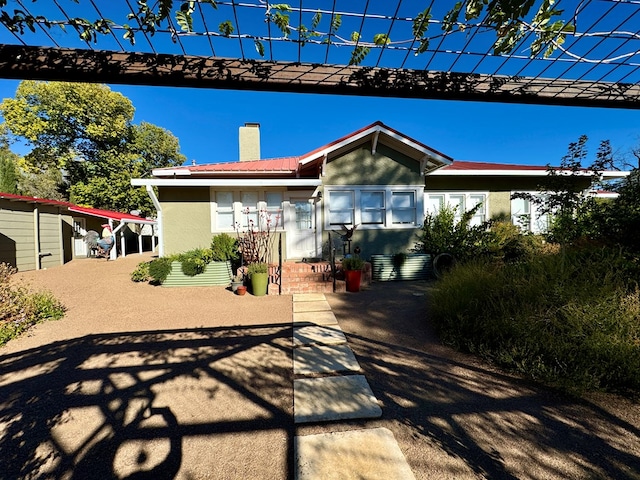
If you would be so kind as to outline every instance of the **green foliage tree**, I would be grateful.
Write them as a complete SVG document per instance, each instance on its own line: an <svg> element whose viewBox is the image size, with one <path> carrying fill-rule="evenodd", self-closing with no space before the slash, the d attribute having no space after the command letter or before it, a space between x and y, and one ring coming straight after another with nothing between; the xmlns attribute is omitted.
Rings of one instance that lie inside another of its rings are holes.
<svg viewBox="0 0 640 480"><path fill-rule="evenodd" d="M17 89L15 98L7 98L0 105L6 126L11 135L23 139L32 149L24 158L23 169L27 178L37 191L35 196L57 198L56 192L76 203L121 211L136 209L147 215L153 213L153 207L145 190L130 186L130 179L147 175L151 169L183 164L185 157L180 152L179 141L170 131L144 121L139 125L133 124L134 107L129 99L104 85L58 82L22 81ZM58 175L60 171L64 172L66 185Z"/></svg>
<svg viewBox="0 0 640 480"><path fill-rule="evenodd" d="M601 236L608 209L588 192L602 186L602 171L617 168L609 140L601 142L595 158L589 167L582 167L588 158L588 137L582 134L576 142L570 142L567 153L562 159L559 167L547 166L547 174L538 186L539 194L517 193L512 197L526 199L538 207L539 213L552 217L548 234L550 240L565 246L582 239L595 239Z"/></svg>
<svg viewBox="0 0 640 480"><path fill-rule="evenodd" d="M16 194L20 193L18 185L20 176L17 164L18 156L9 150L5 145L0 148L0 192Z"/></svg>

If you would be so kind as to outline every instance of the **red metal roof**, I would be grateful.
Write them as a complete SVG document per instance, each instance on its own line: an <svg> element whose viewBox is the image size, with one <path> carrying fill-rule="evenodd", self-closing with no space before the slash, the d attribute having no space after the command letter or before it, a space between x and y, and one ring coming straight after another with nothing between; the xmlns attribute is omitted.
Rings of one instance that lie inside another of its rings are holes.
<svg viewBox="0 0 640 480"><path fill-rule="evenodd" d="M449 171L454 170L492 170L515 171L540 170L544 171L547 170L547 166L518 165L514 164L505 164L485 162L461 161L457 160L451 164L443 167L440 169Z"/></svg>
<svg viewBox="0 0 640 480"><path fill-rule="evenodd" d="M182 170L186 170L192 173L204 173L215 172L222 173L227 172L232 173L245 172L268 173L280 173L287 172L292 173L297 170L300 157L286 157L248 161L242 161L212 164L192 165L153 170L156 172Z"/></svg>
<svg viewBox="0 0 640 480"><path fill-rule="evenodd" d="M119 212L108 210L97 209L89 207L84 207L73 204L69 202L50 199L40 198L0 192L0 199L6 199L12 201L22 201L28 203L37 203L43 205L59 206L66 209L71 212L75 212L106 219L114 220L120 222L124 221L151 224L155 223L155 221L136 216L128 213Z"/></svg>

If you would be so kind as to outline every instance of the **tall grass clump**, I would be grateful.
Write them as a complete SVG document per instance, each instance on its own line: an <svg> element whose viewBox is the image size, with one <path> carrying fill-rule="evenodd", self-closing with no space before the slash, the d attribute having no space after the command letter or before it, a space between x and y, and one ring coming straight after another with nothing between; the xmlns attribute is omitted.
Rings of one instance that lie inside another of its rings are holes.
<svg viewBox="0 0 640 480"><path fill-rule="evenodd" d="M35 324L47 320L56 320L62 318L65 309L59 301L49 292L30 292L27 288L11 283L11 277L17 271L5 263L0 263L0 346L15 338Z"/></svg>
<svg viewBox="0 0 640 480"><path fill-rule="evenodd" d="M524 261L512 263L498 263L479 260L456 266L435 288L431 312L436 326L445 342L463 350L478 354L500 365L546 383L577 391L595 389L626 391L631 390L640 391L640 293L635 281L638 277L637 266L620 251L603 248L585 248L578 250L534 256Z"/></svg>

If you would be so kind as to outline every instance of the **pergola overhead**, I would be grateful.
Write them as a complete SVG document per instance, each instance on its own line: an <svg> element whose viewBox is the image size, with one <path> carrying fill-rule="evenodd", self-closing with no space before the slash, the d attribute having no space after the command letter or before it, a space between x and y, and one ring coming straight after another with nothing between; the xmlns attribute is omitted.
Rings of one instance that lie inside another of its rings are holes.
<svg viewBox="0 0 640 480"><path fill-rule="evenodd" d="M640 108L640 0L558 0L553 6L558 12L545 20L534 16L544 1L537 1L528 17L519 18L512 31L494 23L484 10L478 18L465 19L465 8L473 8L475 2L467 0L457 21L445 22L453 2L398 0L297 0L281 5L262 0L244 0L176 2L166 16L156 21L167 1L150 3L131 0L85 1L77 3L71 0L38 1L16 0L1 8L0 76L6 78L86 81L138 84L407 97L632 108ZM508 49L495 41L516 32ZM553 36L544 34L549 25L558 25Z"/></svg>

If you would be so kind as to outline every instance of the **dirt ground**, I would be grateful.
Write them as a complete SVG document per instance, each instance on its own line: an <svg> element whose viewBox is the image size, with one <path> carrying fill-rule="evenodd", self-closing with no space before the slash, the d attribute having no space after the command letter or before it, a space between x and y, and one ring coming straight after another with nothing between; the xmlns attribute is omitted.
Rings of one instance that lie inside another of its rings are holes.
<svg viewBox="0 0 640 480"><path fill-rule="evenodd" d="M64 320L40 324L29 333L0 349L0 479L34 478L69 479L286 479L294 477L292 443L295 435L384 426L393 432L417 479L586 479L640 479L640 403L609 395L593 395L577 400L514 377L440 345L428 325L428 283L377 283L361 293L326 295L383 410L382 419L293 426L291 336L292 300L290 296L240 297L221 287L165 288L131 282L128 275L145 256L135 255L115 261L84 259L48 270L18 274L19 279L53 292L68 307Z"/></svg>

